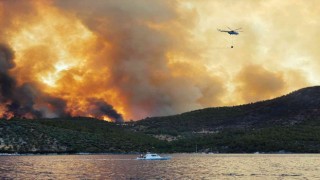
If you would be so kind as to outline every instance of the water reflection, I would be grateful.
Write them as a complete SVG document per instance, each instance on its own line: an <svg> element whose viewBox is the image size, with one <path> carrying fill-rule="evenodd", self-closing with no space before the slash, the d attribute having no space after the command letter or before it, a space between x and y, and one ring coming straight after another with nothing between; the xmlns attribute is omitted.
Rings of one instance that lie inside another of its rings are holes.
<svg viewBox="0 0 320 180"><path fill-rule="evenodd" d="M203 154L174 154L172 160L166 161L142 161L134 160L135 155L60 155L38 156L0 156L0 177L3 179L230 179L228 178L244 179L301 179L305 178L320 179L320 155L239 155Z"/></svg>

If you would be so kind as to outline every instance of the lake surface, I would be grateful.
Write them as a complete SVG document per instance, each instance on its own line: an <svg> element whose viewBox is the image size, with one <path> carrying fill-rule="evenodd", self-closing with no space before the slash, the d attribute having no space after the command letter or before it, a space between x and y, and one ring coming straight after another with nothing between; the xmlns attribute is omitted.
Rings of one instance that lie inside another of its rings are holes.
<svg viewBox="0 0 320 180"><path fill-rule="evenodd" d="M167 161L145 161L133 160L137 155L43 155L21 156L0 156L0 179L320 179L320 154L172 154L172 159Z"/></svg>

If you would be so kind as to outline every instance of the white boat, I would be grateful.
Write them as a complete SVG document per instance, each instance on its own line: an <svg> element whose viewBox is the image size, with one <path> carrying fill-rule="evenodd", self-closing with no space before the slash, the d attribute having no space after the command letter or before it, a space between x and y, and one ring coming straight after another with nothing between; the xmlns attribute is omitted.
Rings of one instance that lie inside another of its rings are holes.
<svg viewBox="0 0 320 180"><path fill-rule="evenodd" d="M135 158L138 160L169 160L172 158L170 157L162 157L155 153L152 153L148 152L144 155L141 154L139 157Z"/></svg>

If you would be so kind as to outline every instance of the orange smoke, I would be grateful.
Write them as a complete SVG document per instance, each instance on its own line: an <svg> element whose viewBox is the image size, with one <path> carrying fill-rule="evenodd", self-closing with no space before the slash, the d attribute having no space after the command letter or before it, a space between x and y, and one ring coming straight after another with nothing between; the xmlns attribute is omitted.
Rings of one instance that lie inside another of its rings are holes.
<svg viewBox="0 0 320 180"><path fill-rule="evenodd" d="M94 117L110 121L136 120L150 116L170 115L212 106L236 105L275 97L306 86L318 84L319 55L316 30L319 24L315 19L318 15L316 9L305 11L305 9L316 8L317 0L293 4L288 0L281 1L269 0L263 3L254 1L233 3L231 10L224 7L229 7L230 1L158 0L135 0L133 4L125 0L24 0L0 1L0 86L0 116L5 118L20 117L28 118L82 116ZM226 26L241 27L246 30L233 40L228 35L215 30ZM296 10L287 12L286 16L279 16L280 8ZM236 48L229 48L232 42ZM309 32L304 34L306 28Z"/></svg>
<svg viewBox="0 0 320 180"><path fill-rule="evenodd" d="M54 7L50 1L34 1L29 4L36 10L31 13L33 14L26 17L20 16L12 16L12 26L6 29L8 35L5 39L14 52L15 56L14 61L16 65L10 73L16 81L17 86L21 86L26 82L34 84L41 92L62 100L66 102L66 109L63 111L72 116L86 116L115 121L118 118L122 119L121 115L125 118L130 116L124 105L123 99L115 88L111 87L109 79L110 74L108 66L104 66L89 68L97 65L90 62L93 59L99 58L99 53L109 53L111 46L105 41L99 43L96 35L86 28L74 15L61 11ZM55 115L50 115L50 110L52 105L37 99L32 108L45 112L45 117L55 117ZM9 113L3 105L0 109L2 116L11 117L15 115L6 115ZM114 109L118 110L110 113L118 113L115 118L109 113ZM28 117L25 113L22 117ZM91 103L94 98L95 103ZM45 106L45 110L40 110Z"/></svg>

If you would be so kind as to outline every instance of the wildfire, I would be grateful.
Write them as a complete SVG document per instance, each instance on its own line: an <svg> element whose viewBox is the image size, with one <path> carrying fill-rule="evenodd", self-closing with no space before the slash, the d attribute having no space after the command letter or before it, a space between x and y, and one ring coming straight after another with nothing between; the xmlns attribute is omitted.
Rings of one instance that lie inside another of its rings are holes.
<svg viewBox="0 0 320 180"><path fill-rule="evenodd" d="M32 3L36 10L36 15L25 17L16 17L12 27L7 30L8 35L7 39L9 46L13 49L15 57L14 61L16 65L11 71L10 75L16 80L18 88L30 82L39 89L44 96L49 98L38 97L36 92L32 98L33 102L32 108L43 113L45 117L55 117L58 108L55 104L51 102L53 97L64 102L66 107L63 111L72 116L90 116L110 121L122 121L122 117L127 118L127 114L119 93L115 89L110 86L109 77L110 73L107 66L92 69L90 67L95 66L90 60L101 60L97 56L99 50L108 51L108 42L98 42L96 35L92 32L74 15L60 10L50 5L50 2L39 1ZM3 104L0 108L3 117L10 117L14 116ZM26 117L28 113L25 113L21 116ZM98 48L102 43L103 47ZM21 101L19 104L25 103ZM107 62L107 59L102 60Z"/></svg>

